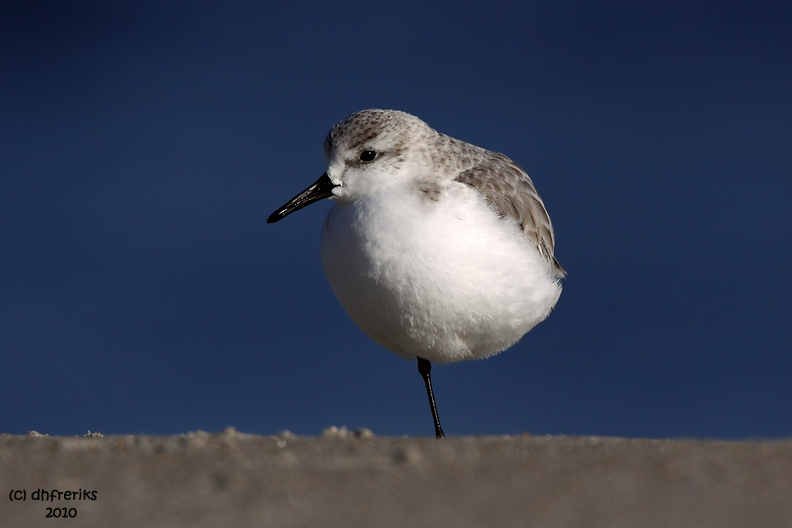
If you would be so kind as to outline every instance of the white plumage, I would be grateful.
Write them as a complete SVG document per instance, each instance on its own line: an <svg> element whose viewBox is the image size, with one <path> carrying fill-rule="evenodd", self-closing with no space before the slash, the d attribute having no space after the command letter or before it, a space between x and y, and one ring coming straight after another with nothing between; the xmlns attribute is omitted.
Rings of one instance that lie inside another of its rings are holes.
<svg viewBox="0 0 792 528"><path fill-rule="evenodd" d="M349 201L337 200L327 218L322 235L322 260L331 287L354 322L376 342L406 358L422 357L432 362L443 363L486 357L510 347L532 328L547 317L559 298L561 287L552 275L550 266L527 240L515 222L499 218L476 190L462 183L448 181L436 201L427 202L406 183L372 192L369 196Z"/></svg>

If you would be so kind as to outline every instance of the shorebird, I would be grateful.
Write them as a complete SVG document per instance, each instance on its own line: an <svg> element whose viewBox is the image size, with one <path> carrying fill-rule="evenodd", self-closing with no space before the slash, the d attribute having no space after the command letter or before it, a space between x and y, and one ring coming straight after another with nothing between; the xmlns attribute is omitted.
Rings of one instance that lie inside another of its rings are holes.
<svg viewBox="0 0 792 528"><path fill-rule="evenodd" d="M400 111L372 109L355 113L334 126L323 141L328 170L313 184L276 211L266 221L271 224L312 203L328 198L334 202L324 223L321 239L322 262L332 290L353 321L375 342L409 360L415 360L426 387L437 439L444 437L431 384L431 362L446 363L489 357L510 347L550 314L561 294L564 271L554 256L554 231L547 211L528 174L509 158L437 132L419 118Z"/></svg>

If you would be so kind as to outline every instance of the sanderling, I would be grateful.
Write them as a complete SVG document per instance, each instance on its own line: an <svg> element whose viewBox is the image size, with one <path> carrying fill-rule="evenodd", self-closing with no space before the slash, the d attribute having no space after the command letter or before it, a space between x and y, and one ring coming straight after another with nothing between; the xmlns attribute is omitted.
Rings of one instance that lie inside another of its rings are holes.
<svg viewBox="0 0 792 528"><path fill-rule="evenodd" d="M549 315L559 298L564 271L554 257L554 235L550 218L529 176L509 158L439 133L415 116L399 111L371 109L355 113L333 126L323 143L328 169L316 182L271 215L266 222L276 222L291 213L326 197L334 200L323 227L320 249L324 268L333 291L353 321L375 342L416 363L426 386L437 438L444 437L437 411L430 378L431 362L448 363L491 356L508 348Z"/></svg>

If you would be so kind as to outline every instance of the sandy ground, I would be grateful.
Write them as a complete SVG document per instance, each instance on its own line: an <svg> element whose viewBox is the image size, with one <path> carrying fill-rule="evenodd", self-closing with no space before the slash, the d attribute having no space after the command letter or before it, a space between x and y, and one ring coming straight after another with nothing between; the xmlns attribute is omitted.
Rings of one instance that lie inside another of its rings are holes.
<svg viewBox="0 0 792 528"><path fill-rule="evenodd" d="M320 437L295 437L289 434L267 437L242 434L230 429L218 434L196 433L172 437L123 436L65 437L0 435L0 526L172 527L247 526L300 527L612 527L792 527L792 441L742 441L661 440L554 436L453 437L448 439L375 437L369 432L330 431ZM69 500L42 501L43 491L74 491ZM50 512L77 516L66 520L45 517Z"/></svg>

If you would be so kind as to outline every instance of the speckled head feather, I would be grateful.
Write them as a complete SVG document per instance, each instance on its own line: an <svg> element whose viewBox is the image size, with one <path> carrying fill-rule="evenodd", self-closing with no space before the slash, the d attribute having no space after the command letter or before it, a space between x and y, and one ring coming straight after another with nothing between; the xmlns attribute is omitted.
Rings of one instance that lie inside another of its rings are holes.
<svg viewBox="0 0 792 528"><path fill-rule="evenodd" d="M359 150L367 147L370 142L375 139L388 141L394 149L402 148L405 144L434 131L420 119L407 113L393 110L369 109L352 114L332 127L324 141L324 154L329 158L332 151L339 148L343 148L351 150Z"/></svg>

